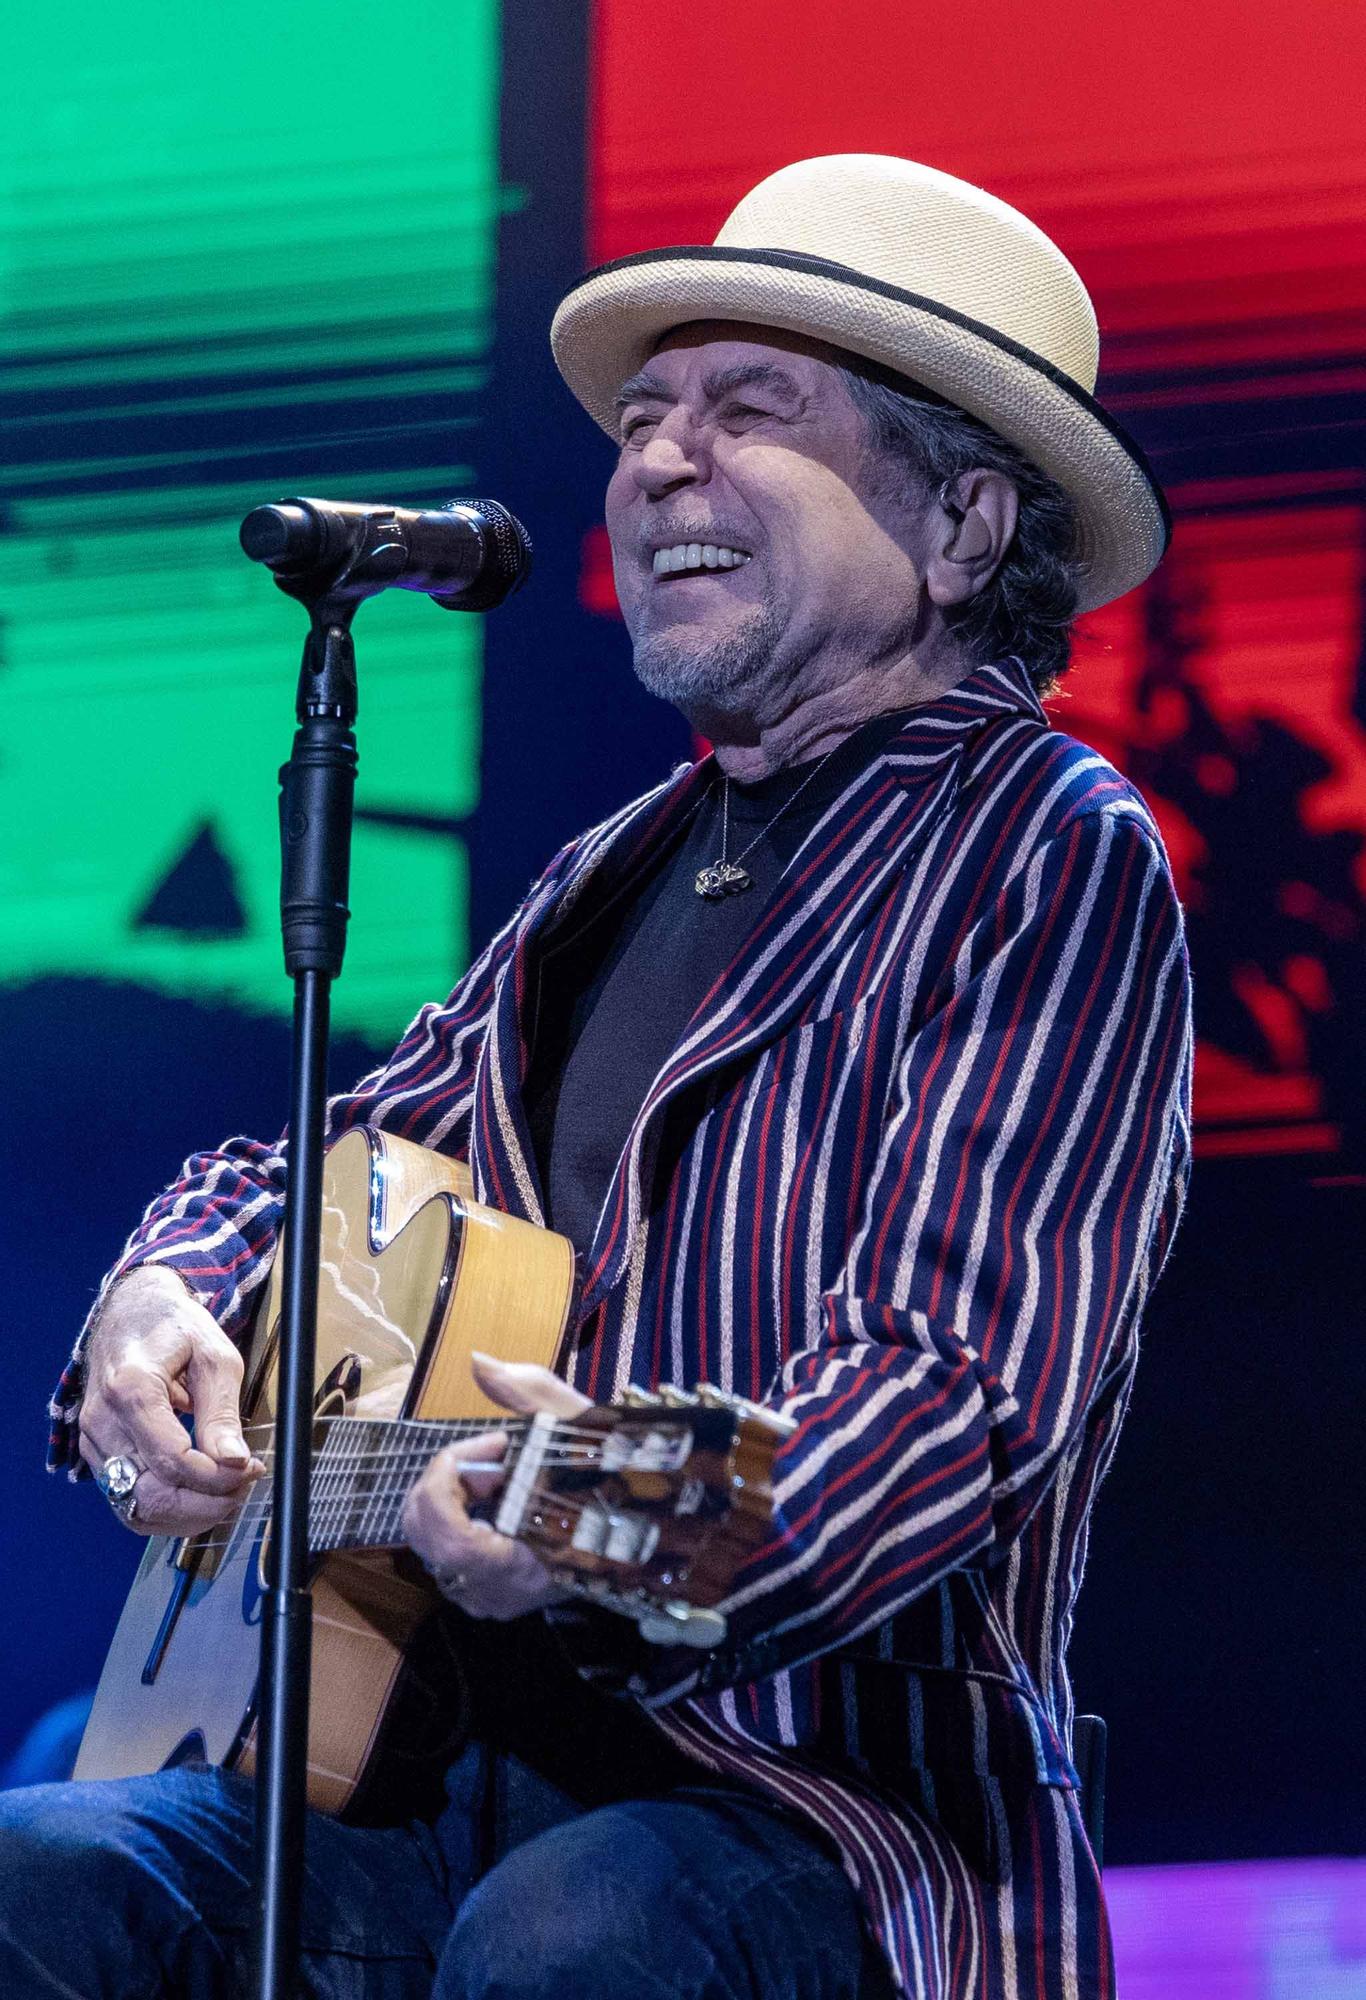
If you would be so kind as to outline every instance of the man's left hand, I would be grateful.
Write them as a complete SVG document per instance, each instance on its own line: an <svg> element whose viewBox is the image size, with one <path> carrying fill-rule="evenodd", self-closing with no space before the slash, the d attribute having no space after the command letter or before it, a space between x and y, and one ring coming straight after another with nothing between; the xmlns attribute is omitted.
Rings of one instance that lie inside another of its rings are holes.
<svg viewBox="0 0 1366 2000"><path fill-rule="evenodd" d="M530 1547L497 1531L488 1522L470 1517L468 1501L486 1499L504 1483L508 1433L493 1430L442 1449L431 1461L406 1500L401 1523L405 1539L435 1577L444 1595L473 1617L508 1620L561 1600L568 1594ZM493 1402L514 1413L531 1415L545 1410L570 1417L588 1405L589 1400L545 1368L533 1364L500 1362L486 1355L473 1354L472 1367L476 1383Z"/></svg>

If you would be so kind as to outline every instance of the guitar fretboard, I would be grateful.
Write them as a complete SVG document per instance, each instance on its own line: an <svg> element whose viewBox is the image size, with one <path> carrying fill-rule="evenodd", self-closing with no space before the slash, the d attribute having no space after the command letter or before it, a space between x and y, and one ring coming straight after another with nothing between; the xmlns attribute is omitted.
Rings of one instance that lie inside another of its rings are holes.
<svg viewBox="0 0 1366 2000"><path fill-rule="evenodd" d="M451 1421L347 1418L327 1419L324 1438L314 1453L310 1499L310 1549L319 1554L351 1548L394 1549L402 1547L401 1515L406 1496L434 1455L448 1444L497 1428L517 1438L526 1428L525 1420L486 1418Z"/></svg>

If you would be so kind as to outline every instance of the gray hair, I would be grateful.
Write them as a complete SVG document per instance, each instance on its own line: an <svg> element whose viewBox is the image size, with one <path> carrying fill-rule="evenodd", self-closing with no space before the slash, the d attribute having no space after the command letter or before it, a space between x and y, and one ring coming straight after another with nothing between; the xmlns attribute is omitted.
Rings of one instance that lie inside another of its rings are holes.
<svg viewBox="0 0 1366 2000"><path fill-rule="evenodd" d="M1020 496L1017 528L1000 566L984 589L946 614L947 625L977 665L1016 654L1040 693L1049 691L1068 669L1078 595L1077 524L1075 506L1063 489L987 425L932 392L872 362L850 355L840 361L839 371L875 450L901 465L916 487L929 496L964 472L980 467L1004 473Z"/></svg>

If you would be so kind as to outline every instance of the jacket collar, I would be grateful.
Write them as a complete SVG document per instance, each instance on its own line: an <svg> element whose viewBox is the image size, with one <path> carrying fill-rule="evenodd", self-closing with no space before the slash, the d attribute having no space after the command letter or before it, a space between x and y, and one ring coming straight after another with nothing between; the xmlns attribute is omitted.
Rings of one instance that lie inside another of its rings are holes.
<svg viewBox="0 0 1366 2000"><path fill-rule="evenodd" d="M968 742L989 725L1013 717L1047 721L1021 664L1013 659L987 666L911 715L812 828L739 954L703 1001L647 1095L612 1179L587 1264L580 1318L591 1312L626 1270L664 1111L673 1100L720 1066L754 1056L797 1015L831 964L883 901L888 888L956 796L960 764ZM526 906L510 967L498 984L490 1031L478 1069L472 1151L476 1180L497 1205L541 1224L545 1217L521 1095L527 1054L523 1039L529 969L549 936L566 932L577 912L624 892L715 782L715 759L711 755L679 772L588 841L559 890Z"/></svg>

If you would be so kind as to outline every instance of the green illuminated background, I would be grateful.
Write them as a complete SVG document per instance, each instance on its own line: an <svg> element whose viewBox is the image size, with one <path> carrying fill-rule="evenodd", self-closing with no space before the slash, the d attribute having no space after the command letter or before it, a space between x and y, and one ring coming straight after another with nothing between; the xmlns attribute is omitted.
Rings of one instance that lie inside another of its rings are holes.
<svg viewBox="0 0 1366 2000"><path fill-rule="evenodd" d="M0 1768L31 1721L93 1683L139 1550L98 1499L42 1472L46 1398L101 1280L149 1198L191 1153L236 1132L271 1138L287 1115L290 997L278 936L277 768L288 754L305 617L237 547L239 520L256 503L292 493L416 503L491 492L525 517L537 544L533 585L486 622L395 591L359 611L360 751L349 951L333 1000L332 1083L343 1088L388 1049L421 1002L443 994L559 844L669 768L657 703L612 694L600 655L620 628L578 604L581 545L599 510L605 445L556 379L545 335L556 300L582 268L588 11L571 0L418 0L389 11L348 1L63 0L7 17L0 66L0 1042L8 1146L0 1212L0 1348L5 1365L0 1458L12 1477L0 1571L9 1640L0 1669Z"/></svg>
<svg viewBox="0 0 1366 2000"><path fill-rule="evenodd" d="M423 501L473 489L477 401L491 343L496 232L498 11L492 0L453 0L416 11L421 40L377 30L373 6L189 8L154 0L119 7L79 0L52 16L22 14L8 25L0 141L0 323L7 405L0 571L4 656L0 791L0 979L113 978L256 1010L289 1007L278 942L275 768L287 752L303 616L237 549L236 524L257 500L296 492ZM356 625L363 700L351 944L333 1009L339 1024L384 1042L425 994L444 990L467 953L468 869L461 824L477 802L482 624L398 593L364 608Z"/></svg>

